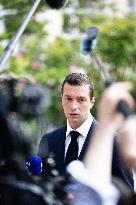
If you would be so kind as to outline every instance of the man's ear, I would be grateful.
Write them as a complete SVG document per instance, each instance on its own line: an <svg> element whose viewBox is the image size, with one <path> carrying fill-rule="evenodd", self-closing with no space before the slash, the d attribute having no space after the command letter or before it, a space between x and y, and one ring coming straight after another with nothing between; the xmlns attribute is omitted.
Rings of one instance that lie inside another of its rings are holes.
<svg viewBox="0 0 136 205"><path fill-rule="evenodd" d="M93 97L92 96L91 103L91 108L92 108L95 102L95 99L97 98Z"/></svg>

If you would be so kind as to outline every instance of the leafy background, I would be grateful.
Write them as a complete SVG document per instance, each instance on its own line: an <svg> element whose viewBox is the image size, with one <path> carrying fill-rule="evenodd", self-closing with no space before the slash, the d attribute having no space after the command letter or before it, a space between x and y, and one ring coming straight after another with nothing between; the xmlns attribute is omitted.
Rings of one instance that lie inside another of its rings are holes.
<svg viewBox="0 0 136 205"><path fill-rule="evenodd" d="M101 93L105 88L105 84L98 68L94 62L93 59L88 56L84 56L81 54L80 47L81 39L84 32L91 26L97 26L100 31L97 44L95 51L102 63L108 70L114 81L121 81L128 80L133 82L133 86L135 89L136 81L136 16L132 13L123 16L117 15L116 5L112 4L109 6L114 15L107 16L104 11L105 7L104 1L89 1L70 0L66 7L58 11L61 16L63 21L61 34L55 36L55 30L53 36L50 36L45 28L48 24L48 20L40 21L37 20L37 14L47 12L51 9L46 6L44 1L41 1L36 13L33 16L20 40L17 45L13 54L6 65L4 72L9 73L14 73L17 79L27 79L32 86L41 85L45 88L45 96L47 94L47 99L48 103L45 107L44 113L37 119L22 120L23 127L27 134L31 135L33 138L36 145L43 133L51 130L59 126L65 122L65 118L62 110L60 96L60 90L61 84L65 76L71 72L85 72L93 79L95 86L96 105L93 110L93 115L97 117L97 104ZM1 5L0 10L4 14L0 16L0 20L5 24L5 31L0 33L0 55L2 56L7 45L14 36L21 23L33 4L32 0L27 1L25 0L1 0ZM135 90L133 90L133 94L135 97ZM57 12L54 9L53 12Z"/></svg>

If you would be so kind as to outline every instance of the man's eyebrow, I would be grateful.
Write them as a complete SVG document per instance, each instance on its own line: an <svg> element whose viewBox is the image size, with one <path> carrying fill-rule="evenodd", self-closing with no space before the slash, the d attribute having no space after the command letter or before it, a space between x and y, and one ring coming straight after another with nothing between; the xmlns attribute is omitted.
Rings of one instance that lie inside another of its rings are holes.
<svg viewBox="0 0 136 205"><path fill-rule="evenodd" d="M77 96L77 98L87 98L84 96Z"/></svg>
<svg viewBox="0 0 136 205"><path fill-rule="evenodd" d="M85 99L87 97L83 96L76 96L76 98L80 98ZM66 97L71 97L72 99L73 96L66 94L63 95Z"/></svg>
<svg viewBox="0 0 136 205"><path fill-rule="evenodd" d="M73 97L67 94L64 94L65 97Z"/></svg>

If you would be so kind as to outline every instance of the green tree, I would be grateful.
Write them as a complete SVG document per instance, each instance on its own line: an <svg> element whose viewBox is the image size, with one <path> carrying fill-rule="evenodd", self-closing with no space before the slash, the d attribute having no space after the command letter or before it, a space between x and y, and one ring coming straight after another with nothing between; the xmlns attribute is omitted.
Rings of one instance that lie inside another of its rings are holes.
<svg viewBox="0 0 136 205"><path fill-rule="evenodd" d="M62 10L62 14L64 17L64 33L69 34L70 38L64 38L63 35L53 40L52 42L48 41L48 36L44 29L46 22L43 23L37 22L34 15L26 29L19 43L21 47L16 55L12 56L7 67L8 71L16 73L19 78L28 77L32 83L42 84L49 86L51 90L52 102L48 110L47 118L56 126L64 122L64 117L60 102L60 85L65 76L71 72L71 66L74 65L80 70L81 67L93 80L95 85L95 94L98 103L100 94L105 87L105 86L102 80L100 72L95 64L91 59L90 63L85 61L80 52L80 44L82 35L89 27L94 25L99 27L100 32L95 52L98 54L102 61L102 63L108 67L112 77L116 80L130 79L135 83L134 76L132 80L132 73L135 77L136 57L136 17L132 16L128 16L123 18L106 17L102 12L97 13L98 8L104 9L103 1L100 1L98 5L89 0L87 1L70 0L67 7L73 6L71 8L73 13L68 13L66 9ZM29 10L34 1L29 0L29 4L24 0L17 0L13 2L9 0L2 0L1 2L4 10L10 9L13 13L13 15L7 16L4 17L6 32L0 36L0 41L11 39L15 34L25 15ZM37 12L48 9L43 2L39 6ZM73 29L77 31L77 35L71 38L70 31ZM3 53L4 48L0 46L0 53ZM96 115L96 106L93 114ZM92 12L89 11L90 7Z"/></svg>
<svg viewBox="0 0 136 205"><path fill-rule="evenodd" d="M136 18L133 16L128 16L124 18L116 18L111 21L107 22L101 26L100 31L101 29L100 38L98 44L99 53L102 58L104 62L109 64L111 73L117 81L118 80L125 80L128 76L128 68L129 70L129 74L132 74L136 69L136 37L135 39L136 33Z"/></svg>

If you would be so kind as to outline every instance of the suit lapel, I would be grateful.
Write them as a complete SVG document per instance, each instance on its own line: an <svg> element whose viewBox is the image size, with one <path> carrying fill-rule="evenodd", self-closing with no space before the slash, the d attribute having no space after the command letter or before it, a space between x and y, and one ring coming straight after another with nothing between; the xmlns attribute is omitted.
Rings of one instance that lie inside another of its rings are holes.
<svg viewBox="0 0 136 205"><path fill-rule="evenodd" d="M91 138L94 131L95 126L96 128L97 122L94 118L93 121L89 130L86 138L84 143L80 154L78 158L78 159L82 161L87 150L89 142Z"/></svg>
<svg viewBox="0 0 136 205"><path fill-rule="evenodd" d="M64 165L64 161L65 145L66 130L66 126L62 128L59 133L59 138L57 138L57 142L55 146L56 146L55 159L57 163L58 170L60 170L60 172L63 172L65 167Z"/></svg>
<svg viewBox="0 0 136 205"><path fill-rule="evenodd" d="M57 163L57 167L60 172L60 173L64 173L65 167L64 162L65 146L66 131L67 127L65 125L64 127L60 129L59 134L59 138L58 136L57 141L55 146L56 146L55 150L56 149L55 159ZM93 121L88 133L82 149L80 155L78 159L82 161L84 157L86 151L90 140L92 136L95 126L96 128L97 122L94 118Z"/></svg>

